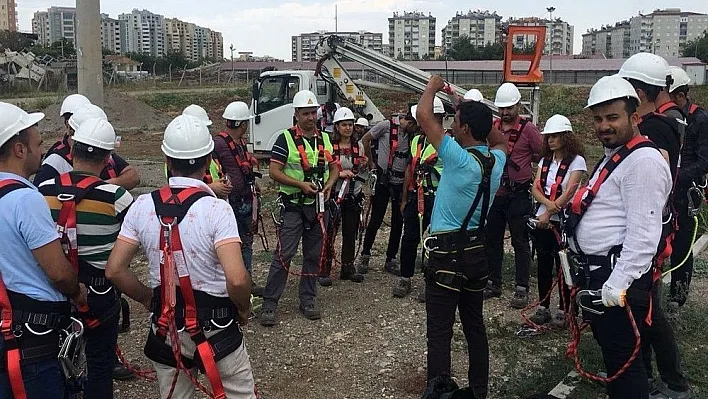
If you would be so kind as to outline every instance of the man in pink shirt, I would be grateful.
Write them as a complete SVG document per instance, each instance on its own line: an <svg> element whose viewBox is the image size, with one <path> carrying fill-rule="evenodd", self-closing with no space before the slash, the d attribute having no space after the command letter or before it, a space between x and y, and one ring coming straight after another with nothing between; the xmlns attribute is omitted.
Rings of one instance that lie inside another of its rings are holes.
<svg viewBox="0 0 708 399"><path fill-rule="evenodd" d="M487 252L490 272L488 282L484 292L484 299L501 296L502 278L502 265L504 254L504 240L505 228L508 223L515 257L516 287L510 306L521 310L528 304L529 274L531 260L529 236L525 221L527 215L531 215L532 209L530 190L533 178L532 162L538 162L542 142L538 128L529 120L519 116L521 96L518 88L511 83L503 83L496 93L495 104L498 108L501 119L495 121L494 127L500 130L508 141L508 148L506 165L503 173L501 185L490 208L487 223Z"/></svg>

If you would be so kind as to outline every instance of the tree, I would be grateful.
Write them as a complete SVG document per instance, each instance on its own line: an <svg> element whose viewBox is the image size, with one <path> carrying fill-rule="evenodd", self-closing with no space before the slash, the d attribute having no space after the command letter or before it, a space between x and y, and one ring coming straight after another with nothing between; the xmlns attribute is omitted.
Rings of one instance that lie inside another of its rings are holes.
<svg viewBox="0 0 708 399"><path fill-rule="evenodd" d="M0 50L9 49L13 51L19 51L32 46L33 44L33 39L26 34L19 32L6 30L2 30L0 33Z"/></svg>
<svg viewBox="0 0 708 399"><path fill-rule="evenodd" d="M704 31L702 37L693 40L687 44L683 51L683 57L695 57L699 59L704 62L708 62L708 32Z"/></svg>
<svg viewBox="0 0 708 399"><path fill-rule="evenodd" d="M499 43L488 43L483 46L476 46L472 44L470 40L466 35L463 35L454 40L450 49L448 52L448 59L461 60L459 61L470 60L501 60L504 56L504 47ZM440 59L445 60L444 55Z"/></svg>

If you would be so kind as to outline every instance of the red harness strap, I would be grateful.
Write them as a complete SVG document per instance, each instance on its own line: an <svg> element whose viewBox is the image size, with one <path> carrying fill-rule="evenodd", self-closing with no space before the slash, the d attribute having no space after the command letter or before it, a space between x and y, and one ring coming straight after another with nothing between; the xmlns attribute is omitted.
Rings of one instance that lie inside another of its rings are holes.
<svg viewBox="0 0 708 399"><path fill-rule="evenodd" d="M256 158L247 151L246 142L242 137L238 145L228 133L224 132L221 132L217 135L222 138L226 143L237 164L241 169L243 173L247 175L252 173L254 168L258 167L258 162Z"/></svg>
<svg viewBox="0 0 708 399"><path fill-rule="evenodd" d="M670 101L664 104L657 108L656 112L661 114L665 114L665 112L673 108L681 109L675 104L676 103Z"/></svg>
<svg viewBox="0 0 708 399"><path fill-rule="evenodd" d="M302 168L306 177L313 175L316 177L323 178L327 162L332 162L332 155L324 148L324 141L320 133L316 131L316 144L318 153L317 160L317 164L315 168L310 165L306 149L305 148L304 138L300 129L297 126L289 130L298 151Z"/></svg>
<svg viewBox="0 0 708 399"><path fill-rule="evenodd" d="M358 174L360 164L362 159L359 153L358 145L353 144L349 147L341 147L338 142L333 144L333 159L340 171L342 171L341 156L350 156L353 166L351 170L355 175ZM351 179L347 177L343 182L336 199L336 203L340 204L351 190L353 190L354 185L351 183Z"/></svg>
<svg viewBox="0 0 708 399"><path fill-rule="evenodd" d="M541 171L540 178L537 182L537 189L547 198L552 201L554 201L562 195L562 182L567 174L570 163L570 160L563 159L560 164L556 174L555 180L551 185L550 190L550 194L546 196L545 187L548 183L547 182L549 172L549 168L553 159L543 158L540 164Z"/></svg>
<svg viewBox="0 0 708 399"><path fill-rule="evenodd" d="M175 275L178 277L179 285L185 304L185 329L195 343L213 392L213 397L222 399L226 397L214 356L214 351L199 325L197 315L197 306L183 251L178 224L191 206L199 199L210 194L198 188L194 187L176 189L166 186L152 193L161 225L160 246L163 250L163 260L160 267L162 306L161 312L157 322L157 335L165 338L169 332L171 338L176 338L175 317L176 293ZM181 360L179 353L179 341L172 341L173 349L178 367L188 373Z"/></svg>
<svg viewBox="0 0 708 399"><path fill-rule="evenodd" d="M57 230L61 235L61 241L66 247L65 255L74 268L77 273L79 272L79 256L78 254L76 206L92 189L105 183L103 181L93 176L79 176L79 181L73 182L71 173L65 173L56 178L57 194L57 198L62 204L56 223ZM91 329L97 327L100 323L98 319L85 319L87 327ZM85 313L90 310L86 304L78 308L79 312Z"/></svg>
<svg viewBox="0 0 708 399"><path fill-rule="evenodd" d="M394 155L398 148L399 130L400 127L394 119L393 117L390 123L389 143L388 170L390 172L393 164Z"/></svg>
<svg viewBox="0 0 708 399"><path fill-rule="evenodd" d="M693 115L696 112L701 108L697 105L698 104L692 103L689 107L689 116Z"/></svg>
<svg viewBox="0 0 708 399"><path fill-rule="evenodd" d="M9 297L4 282L0 275L0 317L2 321L0 325L0 332L3 336L6 353L6 364L12 392L15 399L27 399L21 369L21 355L19 345L15 336L12 330L13 322L13 312ZM28 187L20 181L10 179L0 181L0 198L12 191Z"/></svg>

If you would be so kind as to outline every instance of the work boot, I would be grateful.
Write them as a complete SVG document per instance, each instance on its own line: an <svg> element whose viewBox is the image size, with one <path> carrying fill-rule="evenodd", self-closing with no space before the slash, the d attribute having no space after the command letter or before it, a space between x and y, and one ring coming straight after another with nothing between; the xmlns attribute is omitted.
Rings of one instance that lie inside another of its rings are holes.
<svg viewBox="0 0 708 399"><path fill-rule="evenodd" d="M356 270L352 263L347 263L342 265L342 268L340 274L340 280L348 280L356 283L360 283L364 281L364 276L356 271Z"/></svg>
<svg viewBox="0 0 708 399"><path fill-rule="evenodd" d="M550 310L543 306L539 306L534 315L529 318L530 321L538 325L542 325L547 323L552 320Z"/></svg>
<svg viewBox="0 0 708 399"><path fill-rule="evenodd" d="M361 254L359 258L357 269L360 274L367 274L368 272L370 255Z"/></svg>
<svg viewBox="0 0 708 399"><path fill-rule="evenodd" d="M299 308L304 317L310 320L319 320L321 317L321 313L320 311L314 302L310 303L303 306L302 303Z"/></svg>
<svg viewBox="0 0 708 399"><path fill-rule="evenodd" d="M117 363L114 367L112 374L112 378L115 380L123 381L125 380L129 380L135 378L134 374L129 370L122 364L121 363Z"/></svg>
<svg viewBox="0 0 708 399"><path fill-rule="evenodd" d="M320 286L324 287L328 287L332 286L332 281L330 277L328 276L320 276L318 279Z"/></svg>
<svg viewBox="0 0 708 399"><path fill-rule="evenodd" d="M553 317L553 318L550 323L552 327L557 329L561 329L565 328L566 324L565 314L562 310L557 310Z"/></svg>
<svg viewBox="0 0 708 399"><path fill-rule="evenodd" d="M399 298L403 298L411 292L411 282L410 278L400 278L397 285L393 288L392 293L394 297Z"/></svg>
<svg viewBox="0 0 708 399"><path fill-rule="evenodd" d="M516 290L515 290L513 298L510 302L510 306L516 309L521 309L525 308L528 304L529 299L528 296L528 292L527 288L520 286L516 286Z"/></svg>
<svg viewBox="0 0 708 399"><path fill-rule="evenodd" d="M670 301L667 306L666 313L666 317L669 322L673 323L677 322L680 316L680 308L679 303L674 301Z"/></svg>
<svg viewBox="0 0 708 399"><path fill-rule="evenodd" d="M251 294L256 297L262 297L263 295L263 287L260 286L255 283L256 282L252 280L251 287Z"/></svg>
<svg viewBox="0 0 708 399"><path fill-rule="evenodd" d="M401 274L399 265L398 260L395 258L385 262L385 264L384 268L385 272L392 274L396 276L400 276Z"/></svg>
<svg viewBox="0 0 708 399"><path fill-rule="evenodd" d="M269 327L276 325L275 311L276 310L272 309L263 308L260 314L260 323L262 326Z"/></svg>
<svg viewBox="0 0 708 399"><path fill-rule="evenodd" d="M495 297L500 297L502 292L500 287L495 285L491 280L489 280L486 287L485 288L483 294L484 300L486 300Z"/></svg>

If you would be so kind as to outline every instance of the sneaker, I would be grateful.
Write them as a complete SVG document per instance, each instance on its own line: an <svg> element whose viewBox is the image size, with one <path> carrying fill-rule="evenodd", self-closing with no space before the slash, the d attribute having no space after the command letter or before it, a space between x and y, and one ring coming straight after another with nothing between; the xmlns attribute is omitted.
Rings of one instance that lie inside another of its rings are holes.
<svg viewBox="0 0 708 399"><path fill-rule="evenodd" d="M424 286L423 288L419 293L416 299L417 301L421 303L425 303L426 301L426 290Z"/></svg>
<svg viewBox="0 0 708 399"><path fill-rule="evenodd" d="M557 310L553 317L553 318L550 323L552 327L557 329L561 329L565 328L566 324L566 320L564 311L558 310Z"/></svg>
<svg viewBox="0 0 708 399"><path fill-rule="evenodd" d="M348 280L356 283L360 283L364 281L364 277L363 274L358 273L352 263L346 263L342 265L340 273L340 280Z"/></svg>
<svg viewBox="0 0 708 399"><path fill-rule="evenodd" d="M112 374L112 378L115 380L123 381L125 380L129 380L135 378L135 375L122 364L121 363L117 363L114 368Z"/></svg>
<svg viewBox="0 0 708 399"><path fill-rule="evenodd" d="M260 323L262 326L269 327L276 325L275 310L269 309L262 309L261 313L260 314Z"/></svg>
<svg viewBox="0 0 708 399"><path fill-rule="evenodd" d="M400 278L397 285L393 288L392 293L394 297L399 298L403 298L411 292L411 280L406 278Z"/></svg>
<svg viewBox="0 0 708 399"><path fill-rule="evenodd" d="M522 309L528 306L529 299L528 296L528 292L527 288L521 286L517 286L512 299L510 302L510 306L516 309Z"/></svg>
<svg viewBox="0 0 708 399"><path fill-rule="evenodd" d="M318 320L321 318L321 314L319 309L317 307L314 302L306 305L300 305L300 310L304 317L310 320Z"/></svg>
<svg viewBox="0 0 708 399"><path fill-rule="evenodd" d="M357 271L361 274L367 274L368 272L369 263L370 255L361 254L359 260L357 267Z"/></svg>
<svg viewBox="0 0 708 399"><path fill-rule="evenodd" d="M493 281L488 281L487 285L484 290L483 295L484 299L486 300L495 297L500 297L502 292L500 287L495 285L491 282Z"/></svg>
<svg viewBox="0 0 708 399"><path fill-rule="evenodd" d="M534 315L529 318L532 322L538 325L542 325L550 322L552 319L550 310L543 306L539 306Z"/></svg>
<svg viewBox="0 0 708 399"><path fill-rule="evenodd" d="M666 313L666 317L669 321L673 323L677 322L680 316L680 306L678 302L670 301L667 306Z"/></svg>
<svg viewBox="0 0 708 399"><path fill-rule="evenodd" d="M388 261L385 264L384 268L385 272L392 274L396 276L400 276L401 274L399 264L397 259L392 259Z"/></svg>
<svg viewBox="0 0 708 399"><path fill-rule="evenodd" d="M251 294L256 297L262 297L263 295L263 287L259 286L253 281L252 280L251 290Z"/></svg>
<svg viewBox="0 0 708 399"><path fill-rule="evenodd" d="M650 392L649 399L691 399L694 397L692 391L688 389L682 392L675 391L671 389L662 381L658 383L658 388Z"/></svg>
<svg viewBox="0 0 708 399"><path fill-rule="evenodd" d="M324 276L326 277L319 277L318 280L320 286L324 287L328 287L332 286L332 281L330 277L328 276Z"/></svg>

